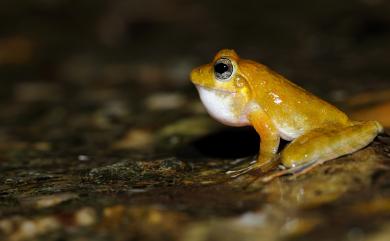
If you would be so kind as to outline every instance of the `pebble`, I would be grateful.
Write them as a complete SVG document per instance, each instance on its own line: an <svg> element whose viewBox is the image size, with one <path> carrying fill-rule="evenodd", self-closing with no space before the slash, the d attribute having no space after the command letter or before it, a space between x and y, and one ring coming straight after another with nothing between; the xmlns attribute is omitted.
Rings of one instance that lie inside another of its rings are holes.
<svg viewBox="0 0 390 241"><path fill-rule="evenodd" d="M146 107L150 110L156 111L157 110L169 110L176 109L181 107L186 103L186 99L184 95L173 93L159 93L149 96L145 101Z"/></svg>
<svg viewBox="0 0 390 241"><path fill-rule="evenodd" d="M39 235L53 231L60 228L60 224L56 218L51 216L47 216L34 219L29 219L23 218L19 216L14 217L0 220L0 230L8 236L8 240L13 241L17 241L28 240L33 238Z"/></svg>
<svg viewBox="0 0 390 241"><path fill-rule="evenodd" d="M83 226L89 226L95 224L97 220L97 215L95 210L91 208L87 207L76 212L75 216L75 220L78 225Z"/></svg>
<svg viewBox="0 0 390 241"><path fill-rule="evenodd" d="M125 134L123 138L113 144L113 148L116 149L143 149L147 148L152 144L153 140L153 136L151 132L147 130L141 129L131 129Z"/></svg>
<svg viewBox="0 0 390 241"><path fill-rule="evenodd" d="M25 198L20 198L19 201L25 206L31 206L39 209L52 207L69 200L73 199L78 198L78 195L74 193L58 193L60 194L47 195Z"/></svg>

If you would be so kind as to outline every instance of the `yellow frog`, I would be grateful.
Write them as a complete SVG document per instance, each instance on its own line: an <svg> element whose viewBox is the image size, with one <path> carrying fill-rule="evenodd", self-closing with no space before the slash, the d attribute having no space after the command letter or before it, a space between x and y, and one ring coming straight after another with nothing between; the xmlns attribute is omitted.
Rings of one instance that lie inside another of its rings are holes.
<svg viewBox="0 0 390 241"><path fill-rule="evenodd" d="M383 127L376 121L351 121L347 115L332 105L301 88L265 66L254 61L242 59L232 50L224 49L218 52L211 63L195 68L191 73L191 79L198 90L202 102L211 116L224 124L231 126L253 126L261 138L259 158L244 168L227 172L234 177L252 170L259 170L265 172L271 169L281 162L286 169L278 172L275 176L291 173L303 173L324 162L356 151L368 145L379 133L383 131ZM277 154L280 138L292 142L283 149L280 154Z"/></svg>

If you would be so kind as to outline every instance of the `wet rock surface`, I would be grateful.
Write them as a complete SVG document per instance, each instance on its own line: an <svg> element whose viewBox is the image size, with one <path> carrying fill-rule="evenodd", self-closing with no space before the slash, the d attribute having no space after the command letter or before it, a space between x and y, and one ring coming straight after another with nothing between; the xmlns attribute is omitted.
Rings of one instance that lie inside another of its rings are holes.
<svg viewBox="0 0 390 241"><path fill-rule="evenodd" d="M390 36L389 4L385 1L324 1L276 4L272 1L254 1L246 5L230 0L218 5L213 1L188 2L176 1L136 3L132 1L91 2L47 1L16 3L5 1L0 4L1 25L4 33L0 38L0 73L3 80L0 93L0 240L181 240L190 241L223 240L360 240L377 241L390 239L390 137L386 134L379 136L370 145L355 153L327 162L302 176L285 176L264 184L257 175L249 174L231 180L224 172L249 161L258 153L259 138L252 128L229 128L219 124L207 115L188 79L188 73L192 67L208 61L218 49L227 47L236 48L240 55L261 61L306 88L340 107L356 119L377 119L389 130L389 83L388 60Z"/></svg>
<svg viewBox="0 0 390 241"><path fill-rule="evenodd" d="M223 172L236 165L233 160L203 158L194 160L171 157L144 160L137 158L129 158L125 160L118 158L91 157L87 160L67 158L28 158L19 164L3 161L1 183L1 211L0 228L3 239L16 240L24 240L32 238L40 240L74 239L103 240L206 240L214 239L245 240L258 240L259 236L272 240L294 240L304 238L308 240L348 240L352 237L367 240L375 240L378 235L388 236L387 230L390 213L390 198L389 193L390 167L389 136L379 138L368 147L351 155L327 162L305 175L296 177L292 176L279 178L267 183L260 181L257 176L242 176L236 179L230 179Z"/></svg>

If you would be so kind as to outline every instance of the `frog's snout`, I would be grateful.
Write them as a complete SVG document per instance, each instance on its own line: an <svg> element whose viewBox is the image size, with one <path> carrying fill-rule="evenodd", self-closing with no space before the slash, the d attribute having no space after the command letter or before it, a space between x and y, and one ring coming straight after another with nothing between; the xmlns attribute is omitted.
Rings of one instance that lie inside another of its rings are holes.
<svg viewBox="0 0 390 241"><path fill-rule="evenodd" d="M200 66L195 68L191 71L190 76L191 81L195 84L201 84L203 83L205 78L206 78L205 74L205 66Z"/></svg>
<svg viewBox="0 0 390 241"><path fill-rule="evenodd" d="M195 80L197 76L199 76L201 71L200 68L201 67L196 67L198 68L195 68L191 71L190 76L191 81L194 82L194 80Z"/></svg>

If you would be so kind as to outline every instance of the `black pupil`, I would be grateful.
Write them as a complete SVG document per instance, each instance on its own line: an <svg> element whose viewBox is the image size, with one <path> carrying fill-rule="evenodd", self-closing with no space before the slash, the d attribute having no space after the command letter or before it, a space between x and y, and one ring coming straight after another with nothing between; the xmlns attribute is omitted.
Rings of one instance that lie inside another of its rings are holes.
<svg viewBox="0 0 390 241"><path fill-rule="evenodd" d="M228 71L229 68L228 65L227 65L223 63L219 63L215 65L214 68L216 73L222 74L227 71Z"/></svg>

